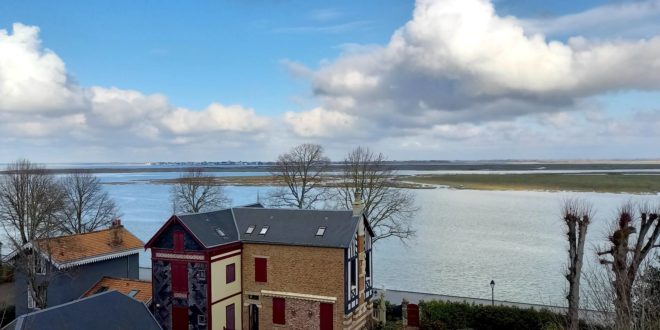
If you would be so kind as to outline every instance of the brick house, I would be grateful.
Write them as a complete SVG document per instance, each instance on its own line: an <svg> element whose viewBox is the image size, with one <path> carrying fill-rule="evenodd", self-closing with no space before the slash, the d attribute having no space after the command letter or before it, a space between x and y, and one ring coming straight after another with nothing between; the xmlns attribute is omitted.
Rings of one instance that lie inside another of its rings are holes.
<svg viewBox="0 0 660 330"><path fill-rule="evenodd" d="M357 197L353 211L281 209L265 208L258 204L203 213L172 216L146 245L152 251L154 315L164 329L269 329L277 328L298 329L362 329L371 318L373 291L371 245L373 233L363 212L362 201Z"/></svg>
<svg viewBox="0 0 660 330"><path fill-rule="evenodd" d="M47 308L78 299L85 292L104 276L108 276L132 279L137 279L139 275L138 257L144 243L123 227L118 219L111 228L87 233L63 236L40 240L26 244L23 248L34 263L37 284L47 280L49 284L45 287L47 300ZM17 316L34 311L38 309L33 298L27 277L18 269L15 273L15 303ZM5 261L12 261L21 255L17 250L5 256Z"/></svg>

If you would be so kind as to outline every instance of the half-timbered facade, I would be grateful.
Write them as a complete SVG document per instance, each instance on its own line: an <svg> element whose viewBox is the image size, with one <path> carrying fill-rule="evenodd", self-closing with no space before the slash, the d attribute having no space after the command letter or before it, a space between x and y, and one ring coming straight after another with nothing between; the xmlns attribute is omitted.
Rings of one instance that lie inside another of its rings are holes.
<svg viewBox="0 0 660 330"><path fill-rule="evenodd" d="M332 329L357 329L365 326L371 315L372 282L371 245L373 233L362 211L362 203L357 202L353 211L280 209L265 208L259 204L204 213L177 215L172 216L145 246L151 248L153 268L153 303L155 317L164 329L266 329L279 328Z"/></svg>

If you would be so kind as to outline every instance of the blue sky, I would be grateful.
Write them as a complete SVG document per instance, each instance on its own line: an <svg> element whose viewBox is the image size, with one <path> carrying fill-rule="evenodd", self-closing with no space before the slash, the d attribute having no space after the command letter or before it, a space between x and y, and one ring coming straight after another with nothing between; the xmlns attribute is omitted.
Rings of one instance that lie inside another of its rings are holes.
<svg viewBox="0 0 660 330"><path fill-rule="evenodd" d="M76 1L5 1L0 3L0 31L5 30L5 62L0 52L0 94L6 101L0 103L0 147L6 150L0 162L25 157L41 161L108 161L270 159L299 142L323 143L332 158L339 158L353 146L364 144L398 159L581 158L659 158L658 152L646 148L649 142L658 140L659 67L653 60L658 44L660 5L657 1L557 1L487 0L353 1L230 1L183 2L151 1L80 2ZM636 135L625 130L643 117L648 135ZM607 73L608 69L629 68L631 77ZM453 19L463 23L452 26L443 22ZM27 27L17 33L14 23ZM461 43L473 38L482 44ZM42 43L30 49L33 40Z"/></svg>

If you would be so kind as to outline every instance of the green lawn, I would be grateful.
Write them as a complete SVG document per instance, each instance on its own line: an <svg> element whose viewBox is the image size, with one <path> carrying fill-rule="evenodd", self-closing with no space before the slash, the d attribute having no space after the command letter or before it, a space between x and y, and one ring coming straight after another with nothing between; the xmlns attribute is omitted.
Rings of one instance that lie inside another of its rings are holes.
<svg viewBox="0 0 660 330"><path fill-rule="evenodd" d="M485 174L437 175L424 175L400 178L402 180L425 184L444 185L454 188L465 189L490 190L525 190L580 191L640 193L655 193L660 192L660 175L638 174L627 174L609 173L607 174Z"/></svg>

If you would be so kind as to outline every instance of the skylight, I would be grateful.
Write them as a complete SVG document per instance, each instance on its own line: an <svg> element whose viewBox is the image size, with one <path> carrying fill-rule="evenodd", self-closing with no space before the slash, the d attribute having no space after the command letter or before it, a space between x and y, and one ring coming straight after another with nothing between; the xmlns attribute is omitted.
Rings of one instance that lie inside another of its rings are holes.
<svg viewBox="0 0 660 330"><path fill-rule="evenodd" d="M225 237L226 236L224 232L219 228L216 228L215 230L218 235L222 237Z"/></svg>
<svg viewBox="0 0 660 330"><path fill-rule="evenodd" d="M251 234L254 230L255 229L255 225L250 225L247 229L245 233L247 234Z"/></svg>
<svg viewBox="0 0 660 330"><path fill-rule="evenodd" d="M140 290L131 290L127 295L130 297L134 297L139 291Z"/></svg>
<svg viewBox="0 0 660 330"><path fill-rule="evenodd" d="M316 233L316 236L323 236L325 232L326 228L325 226L320 226L322 227L319 227Z"/></svg>
<svg viewBox="0 0 660 330"><path fill-rule="evenodd" d="M260 235L265 235L267 232L269 228L269 226L263 226L260 231L259 234Z"/></svg>

